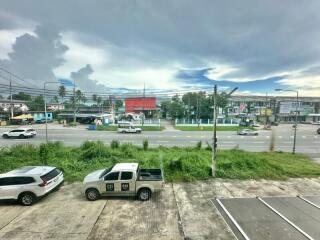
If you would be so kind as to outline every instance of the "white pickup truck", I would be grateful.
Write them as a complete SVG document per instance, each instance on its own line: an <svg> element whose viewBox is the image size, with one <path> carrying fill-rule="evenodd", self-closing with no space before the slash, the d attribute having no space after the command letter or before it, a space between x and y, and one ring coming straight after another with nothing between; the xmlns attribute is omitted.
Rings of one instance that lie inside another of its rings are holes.
<svg viewBox="0 0 320 240"><path fill-rule="evenodd" d="M144 201L148 200L153 192L161 191L164 186L164 180L163 173L161 169L140 169L137 163L119 163L108 169L104 169L96 171L90 174L85 177L83 182L84 186L84 192L88 200L93 201L98 199L101 195L108 196L137 196L140 200Z"/></svg>
<svg viewBox="0 0 320 240"><path fill-rule="evenodd" d="M132 123L128 122L121 122L119 123L118 124L118 128L117 132L120 133L141 133L142 131L142 129L134 126Z"/></svg>

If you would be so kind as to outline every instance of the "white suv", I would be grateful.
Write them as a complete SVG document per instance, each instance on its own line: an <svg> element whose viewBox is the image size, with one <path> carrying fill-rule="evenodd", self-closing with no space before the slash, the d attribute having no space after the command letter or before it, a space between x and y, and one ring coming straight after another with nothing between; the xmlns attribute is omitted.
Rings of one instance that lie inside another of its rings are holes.
<svg viewBox="0 0 320 240"><path fill-rule="evenodd" d="M8 199L12 199L20 201L24 205L28 206L33 204L38 198L47 194L61 185L64 180L63 173L58 169L54 167L46 166L27 166L25 167L19 168L3 174L0 174L0 200Z"/></svg>
<svg viewBox="0 0 320 240"><path fill-rule="evenodd" d="M4 132L2 135L3 138L9 138L14 137L23 138L32 137L36 136L37 132L34 129L30 128L17 128L19 129L14 129L10 131Z"/></svg>

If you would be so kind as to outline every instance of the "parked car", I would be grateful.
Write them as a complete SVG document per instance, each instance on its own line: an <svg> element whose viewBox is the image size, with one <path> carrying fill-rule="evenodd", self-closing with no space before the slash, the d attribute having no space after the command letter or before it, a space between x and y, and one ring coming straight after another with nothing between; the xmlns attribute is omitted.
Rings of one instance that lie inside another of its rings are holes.
<svg viewBox="0 0 320 240"><path fill-rule="evenodd" d="M121 122L119 123L118 124L118 130L116 130L120 133L140 133L142 132L141 128L135 127L132 123L128 122Z"/></svg>
<svg viewBox="0 0 320 240"><path fill-rule="evenodd" d="M318 134L320 134L320 128L318 128L317 131Z"/></svg>
<svg viewBox="0 0 320 240"><path fill-rule="evenodd" d="M101 195L110 196L137 196L140 200L145 201L151 197L152 193L156 192L161 191L164 186L164 180L163 173L161 169L140 169L138 163L119 163L108 169L104 169L96 171L90 174L85 177L83 182L84 186L84 192L88 200L93 201L98 199Z"/></svg>
<svg viewBox="0 0 320 240"><path fill-rule="evenodd" d="M254 130L250 129L242 129L238 131L237 134L240 135L248 135L246 136L251 135L251 136L254 135L258 135L258 132Z"/></svg>
<svg viewBox="0 0 320 240"><path fill-rule="evenodd" d="M28 206L33 204L38 198L47 194L60 186L64 180L63 173L58 169L54 167L46 166L28 166L19 168L3 174L0 174L0 199L12 199L17 200L23 205Z"/></svg>
<svg viewBox="0 0 320 240"><path fill-rule="evenodd" d="M47 120L43 119L42 119L35 120L35 123L40 124L46 123L44 122Z"/></svg>
<svg viewBox="0 0 320 240"><path fill-rule="evenodd" d="M3 138L28 138L33 137L37 135L37 133L34 129L30 128L17 128L19 129L14 129L10 131L4 132L2 135Z"/></svg>

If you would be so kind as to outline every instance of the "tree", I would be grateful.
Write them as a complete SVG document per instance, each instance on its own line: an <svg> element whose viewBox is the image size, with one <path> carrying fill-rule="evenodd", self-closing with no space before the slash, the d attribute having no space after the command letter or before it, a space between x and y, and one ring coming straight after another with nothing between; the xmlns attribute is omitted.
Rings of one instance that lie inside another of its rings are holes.
<svg viewBox="0 0 320 240"><path fill-rule="evenodd" d="M75 98L76 104L85 103L87 99L86 99L85 95L80 91L82 90L77 90L75 93Z"/></svg>
<svg viewBox="0 0 320 240"><path fill-rule="evenodd" d="M182 101L178 95L176 95L172 97L171 102L169 109L169 113L172 118L174 118L178 119L183 117L184 115L184 106Z"/></svg>
<svg viewBox="0 0 320 240"><path fill-rule="evenodd" d="M98 106L100 106L102 102L102 98L100 96L98 97L97 97L96 101Z"/></svg>
<svg viewBox="0 0 320 240"><path fill-rule="evenodd" d="M163 118L166 118L167 116L168 113L169 115L170 104L171 104L170 100L164 100L166 101L162 101L160 104L161 113Z"/></svg>
<svg viewBox="0 0 320 240"><path fill-rule="evenodd" d="M103 100L102 104L105 108L109 109L111 106L110 100Z"/></svg>
<svg viewBox="0 0 320 240"><path fill-rule="evenodd" d="M62 103L64 102L64 98L66 95L66 90L65 85L64 87L63 85L59 87L58 92L59 96L61 97Z"/></svg>
<svg viewBox="0 0 320 240"><path fill-rule="evenodd" d="M28 107L29 107L30 111L43 111L44 109L44 99L42 95L38 96L37 96L27 103Z"/></svg>
<svg viewBox="0 0 320 240"><path fill-rule="evenodd" d="M161 109L164 118L168 114L174 118L180 118L201 119L212 119L213 111L213 94L206 95L206 92L201 91L199 92L191 92L184 94L181 99L177 94L169 102L168 100L161 102ZM217 104L219 108L225 109L228 104L229 95L224 92L217 95Z"/></svg>
<svg viewBox="0 0 320 240"><path fill-rule="evenodd" d="M99 97L95 94L92 95L92 100L97 103L97 98Z"/></svg>
<svg viewBox="0 0 320 240"><path fill-rule="evenodd" d="M23 92L19 92L18 94L14 94L12 95L12 99L17 100L28 101L32 101L32 99L31 95L27 94ZM7 98L10 99L10 96Z"/></svg>
<svg viewBox="0 0 320 240"><path fill-rule="evenodd" d="M54 103L59 103L58 98L57 96L54 96L52 100Z"/></svg>
<svg viewBox="0 0 320 240"><path fill-rule="evenodd" d="M116 100L115 103L115 108L118 112L119 108L123 107L123 101L121 100Z"/></svg>

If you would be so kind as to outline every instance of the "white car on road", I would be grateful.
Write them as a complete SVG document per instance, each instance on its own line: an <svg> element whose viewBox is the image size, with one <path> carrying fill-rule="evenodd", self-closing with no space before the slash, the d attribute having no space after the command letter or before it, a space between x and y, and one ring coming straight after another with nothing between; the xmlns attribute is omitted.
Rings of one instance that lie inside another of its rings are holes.
<svg viewBox="0 0 320 240"><path fill-rule="evenodd" d="M18 200L22 204L28 206L33 204L38 198L47 194L60 186L64 180L63 173L58 169L54 167L46 166L27 166L25 167L19 168L3 174L0 174L0 200L10 200L8 199Z"/></svg>
<svg viewBox="0 0 320 240"><path fill-rule="evenodd" d="M161 191L164 186L164 182L163 173L161 169L140 169L137 163L119 163L108 169L104 169L96 171L86 176L83 182L84 186L84 192L88 200L93 201L98 199L100 195L111 196L137 196L140 200L144 201L148 200L153 192Z"/></svg>
<svg viewBox="0 0 320 240"><path fill-rule="evenodd" d="M3 138L28 138L33 137L37 135L37 133L34 129L30 128L17 128L19 129L14 129L10 131L4 132L2 135Z"/></svg>
<svg viewBox="0 0 320 240"><path fill-rule="evenodd" d="M258 135L258 131L257 131L250 129L242 129L238 131L237 134L240 135L252 136L256 136Z"/></svg>

